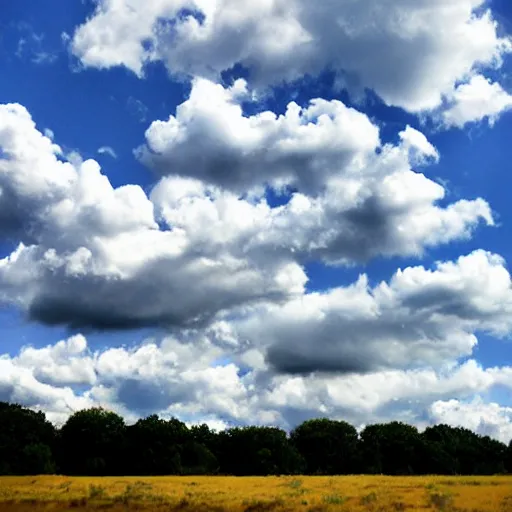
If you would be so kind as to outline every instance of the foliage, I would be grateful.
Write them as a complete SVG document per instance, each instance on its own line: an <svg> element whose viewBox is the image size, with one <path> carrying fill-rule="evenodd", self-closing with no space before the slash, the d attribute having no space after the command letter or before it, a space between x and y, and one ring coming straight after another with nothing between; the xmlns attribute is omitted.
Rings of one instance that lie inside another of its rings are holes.
<svg viewBox="0 0 512 512"><path fill-rule="evenodd" d="M42 412L35 412L19 405L0 402L0 474L48 474L58 472L62 474L94 476L111 475L238 475L287 475L308 474L327 475L365 473L399 475L445 474L488 475L512 472L512 442L508 446L487 436L480 436L466 429L440 425L429 427L422 433L412 426L398 422L366 426L359 436L354 427L348 423L324 418L308 420L295 428L289 435L280 428L255 426L231 428L221 432L212 431L206 424L190 427L176 418L163 419L154 414L127 426L121 416L99 407L75 412L59 430L55 429ZM295 478L297 488L287 485L294 495L304 494L301 481Z"/></svg>
<svg viewBox="0 0 512 512"><path fill-rule="evenodd" d="M324 418L308 420L297 427L290 435L291 443L304 458L305 462L305 469L308 474L348 474L357 472L359 464L358 457L358 435L356 429L351 425L343 421L335 421Z"/></svg>
<svg viewBox="0 0 512 512"><path fill-rule="evenodd" d="M53 457L53 450L55 446L56 431L52 424L46 420L45 415L41 412L37 412L24 408L17 404L8 404L0 401L0 474L40 474L51 473L55 471L55 465Z"/></svg>
<svg viewBox="0 0 512 512"><path fill-rule="evenodd" d="M95 475L124 474L124 469L122 464L124 443L126 436L126 428L123 418L113 412L100 408L93 408L79 411L70 416L59 432L57 451L57 456L61 472L72 475Z"/></svg>

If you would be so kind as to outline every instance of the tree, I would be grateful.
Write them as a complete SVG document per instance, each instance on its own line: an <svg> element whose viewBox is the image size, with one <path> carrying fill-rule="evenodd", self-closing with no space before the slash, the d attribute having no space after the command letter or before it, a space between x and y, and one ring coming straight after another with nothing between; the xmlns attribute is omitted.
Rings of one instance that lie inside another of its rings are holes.
<svg viewBox="0 0 512 512"><path fill-rule="evenodd" d="M348 474L357 472L358 462L358 435L356 429L346 422L324 419L307 420L292 431L290 438L293 445L304 458L308 474Z"/></svg>
<svg viewBox="0 0 512 512"><path fill-rule="evenodd" d="M255 475L288 474L301 472L302 464L301 457L294 447L290 444L285 431L275 427L251 426L249 427L238 427L232 428L218 434L218 458L221 465L220 469L222 473L238 475Z"/></svg>
<svg viewBox="0 0 512 512"><path fill-rule="evenodd" d="M450 463L449 467L436 468L439 472L471 475L472 474L490 474L501 473L505 472L507 446L502 443L487 436L481 436L467 429L459 427L452 427L448 425L437 425L427 428L423 434L423 438L430 442L437 443L447 455L446 459Z"/></svg>
<svg viewBox="0 0 512 512"><path fill-rule="evenodd" d="M183 448L182 459L183 469L186 474L214 474L218 472L219 468L219 463L214 453L216 445L216 441L217 437L215 432L210 429L206 424L192 426L189 430L189 440Z"/></svg>
<svg viewBox="0 0 512 512"><path fill-rule="evenodd" d="M369 425L359 435L354 427L348 423L324 418L308 420L295 428L289 436L280 428L259 426L237 427L217 433L204 424L189 428L176 418L165 420L153 414L127 427L119 415L99 407L75 412L60 430L56 430L42 412L35 412L19 405L0 402L0 474L40 474L58 471L72 475L129 475L214 474L252 475L289 474L346 474L360 472L396 475L407 474L492 474L512 472L512 441L507 445L487 436L479 435L467 429L445 425L429 426L421 435L415 427L399 422Z"/></svg>
<svg viewBox="0 0 512 512"><path fill-rule="evenodd" d="M415 427L397 421L384 424L378 424L367 426L361 433L361 452L363 460L363 471L370 473L382 473L392 475L402 475L415 474L419 463L419 451L421 444L421 436Z"/></svg>
<svg viewBox="0 0 512 512"><path fill-rule="evenodd" d="M55 465L52 453L55 441L55 429L42 412L35 412L16 404L8 404L0 401L0 474L36 474L51 473L55 471Z"/></svg>
<svg viewBox="0 0 512 512"><path fill-rule="evenodd" d="M128 428L127 436L131 461L128 465L132 474L145 475L166 475L183 473L182 454L184 447L191 439L187 426L177 419L163 420L156 415L152 415L146 418L139 420L133 425Z"/></svg>
<svg viewBox="0 0 512 512"><path fill-rule="evenodd" d="M509 443L506 453L505 457L505 461L506 471L511 474L512 474L512 439Z"/></svg>
<svg viewBox="0 0 512 512"><path fill-rule="evenodd" d="M123 459L123 449L125 445L125 438L126 428L123 418L115 413L99 407L76 412L72 414L60 430L58 455L60 470L67 474L74 475L109 475L124 474Z"/></svg>

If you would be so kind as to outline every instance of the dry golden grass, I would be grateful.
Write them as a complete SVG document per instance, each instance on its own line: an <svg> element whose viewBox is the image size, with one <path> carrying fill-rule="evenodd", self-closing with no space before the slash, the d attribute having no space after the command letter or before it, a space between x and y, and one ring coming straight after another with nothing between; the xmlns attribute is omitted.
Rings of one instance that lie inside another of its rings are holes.
<svg viewBox="0 0 512 512"><path fill-rule="evenodd" d="M226 477L146 477L72 478L57 476L40 476L36 477L0 477L0 511L14 511L45 510L59 512L63 510L112 510L153 510L191 512L283 512L287 511L324 512L336 511L359 512L443 511L448 512L512 512L512 477L394 477L372 476L310 477L252 477L248 478Z"/></svg>

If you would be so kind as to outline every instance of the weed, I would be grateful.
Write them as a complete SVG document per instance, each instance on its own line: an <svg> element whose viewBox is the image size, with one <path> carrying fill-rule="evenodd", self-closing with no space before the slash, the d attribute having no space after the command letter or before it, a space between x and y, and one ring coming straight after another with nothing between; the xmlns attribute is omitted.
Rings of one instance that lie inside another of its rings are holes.
<svg viewBox="0 0 512 512"><path fill-rule="evenodd" d="M89 498L92 499L100 499L105 497L106 495L106 489L102 486L98 485L90 484L89 489Z"/></svg>
<svg viewBox="0 0 512 512"><path fill-rule="evenodd" d="M450 494L446 493L438 492L434 492L429 495L429 504L439 511L444 512L451 509L453 504L453 498Z"/></svg>
<svg viewBox="0 0 512 512"><path fill-rule="evenodd" d="M296 478L286 482L283 485L292 489L292 492L287 495L287 497L294 498L300 497L301 496L308 492L307 489L306 489L302 487L303 481L300 479Z"/></svg>
<svg viewBox="0 0 512 512"><path fill-rule="evenodd" d="M332 493L334 494L327 495L323 497L323 499L324 503L334 505L340 505L344 504L347 500L347 498L340 495L336 493Z"/></svg>
<svg viewBox="0 0 512 512"><path fill-rule="evenodd" d="M300 479L294 479L286 483L286 485L293 489L297 489L301 488L303 481Z"/></svg>
<svg viewBox="0 0 512 512"><path fill-rule="evenodd" d="M372 492L362 497L361 496L360 501L361 505L366 506L371 504L377 501L377 494L374 492Z"/></svg>

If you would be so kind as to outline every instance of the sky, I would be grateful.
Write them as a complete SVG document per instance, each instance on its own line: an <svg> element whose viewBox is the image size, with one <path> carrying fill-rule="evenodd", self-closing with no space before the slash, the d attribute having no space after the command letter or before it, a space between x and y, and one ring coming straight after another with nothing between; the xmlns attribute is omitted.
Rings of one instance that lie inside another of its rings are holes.
<svg viewBox="0 0 512 512"><path fill-rule="evenodd" d="M42 410L59 426L76 410L99 405L122 414L129 422L153 413L191 423L205 422L217 429L243 424L275 425L289 430L310 417L343 419L362 429L367 424L397 420L423 427L439 423L465 427L508 443L512 436L512 237L511 171L512 151L512 6L508 0L268 0L257 2L246 0L22 0L0 3L0 399Z"/></svg>

